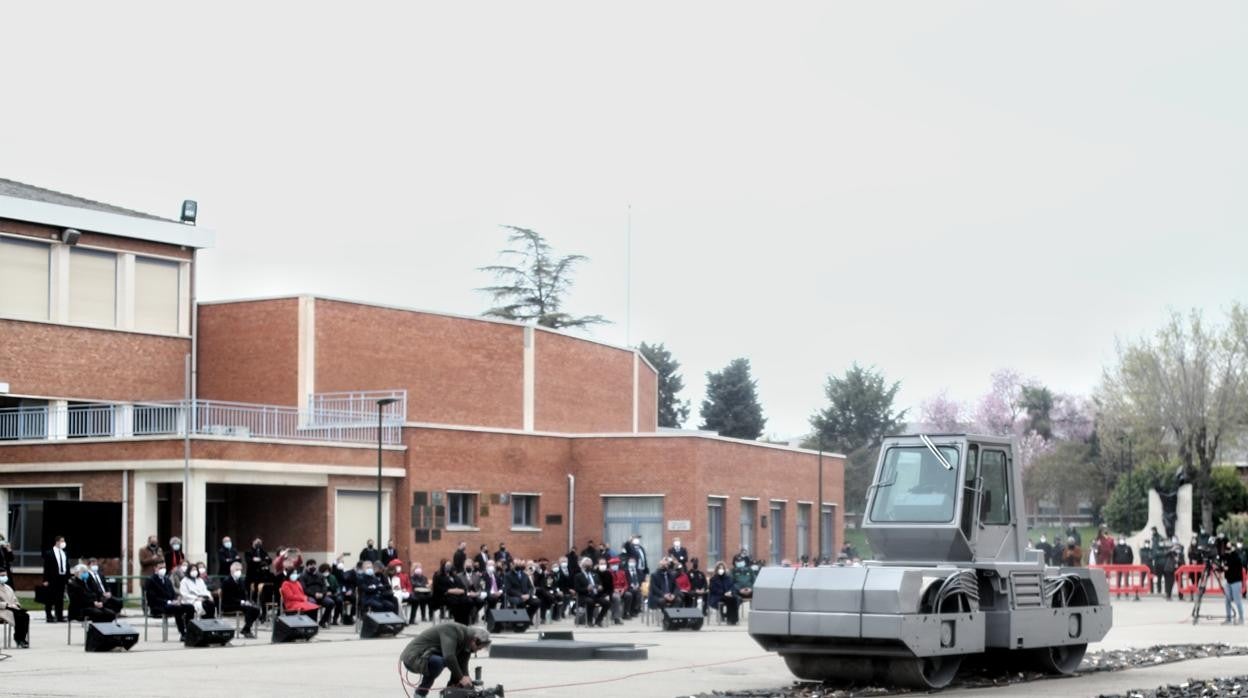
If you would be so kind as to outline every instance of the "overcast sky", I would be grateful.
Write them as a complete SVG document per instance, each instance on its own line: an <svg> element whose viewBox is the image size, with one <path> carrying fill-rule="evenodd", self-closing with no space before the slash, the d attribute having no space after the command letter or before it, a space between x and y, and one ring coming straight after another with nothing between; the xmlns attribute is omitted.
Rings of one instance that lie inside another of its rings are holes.
<svg viewBox="0 0 1248 698"><path fill-rule="evenodd" d="M442 3L431 5L208 3L157 3L5 4L0 113L0 176L172 217L185 197L200 201L200 224L216 229L217 246L201 255L200 297L214 299L306 292L467 314L487 308L476 267L494 262L508 223L535 228L561 251L587 254L569 309L615 320L592 335L610 342L664 341L682 363L695 418L706 373L744 355L753 362L770 434L797 435L823 400L822 381L857 360L902 381L901 406L911 406L942 390L968 402L986 389L990 371L1006 365L1062 391L1090 392L1119 339L1157 328L1170 309L1202 308L1215 315L1245 294L1248 245L1248 5L1241 3L706 3ZM632 204L632 321L626 322L626 218Z"/></svg>

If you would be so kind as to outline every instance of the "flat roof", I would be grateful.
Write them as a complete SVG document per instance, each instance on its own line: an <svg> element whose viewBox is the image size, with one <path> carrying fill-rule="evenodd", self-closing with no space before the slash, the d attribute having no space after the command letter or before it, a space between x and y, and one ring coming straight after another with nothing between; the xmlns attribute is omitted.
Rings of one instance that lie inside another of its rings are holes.
<svg viewBox="0 0 1248 698"><path fill-rule="evenodd" d="M133 210L11 180L0 178L0 217L34 223L195 248L211 247L215 240L214 232L209 229Z"/></svg>

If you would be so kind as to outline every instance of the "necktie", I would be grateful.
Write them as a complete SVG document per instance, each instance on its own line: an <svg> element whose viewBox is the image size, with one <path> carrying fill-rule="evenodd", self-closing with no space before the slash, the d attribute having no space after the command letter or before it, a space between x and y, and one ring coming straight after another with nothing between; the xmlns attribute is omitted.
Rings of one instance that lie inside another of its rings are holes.
<svg viewBox="0 0 1248 698"><path fill-rule="evenodd" d="M497 591L496 583L496 579L492 574L490 577L491 594Z"/></svg>
<svg viewBox="0 0 1248 698"><path fill-rule="evenodd" d="M65 574L65 568L64 555L62 550L58 547L56 550L56 552L58 563L58 570L59 574Z"/></svg>

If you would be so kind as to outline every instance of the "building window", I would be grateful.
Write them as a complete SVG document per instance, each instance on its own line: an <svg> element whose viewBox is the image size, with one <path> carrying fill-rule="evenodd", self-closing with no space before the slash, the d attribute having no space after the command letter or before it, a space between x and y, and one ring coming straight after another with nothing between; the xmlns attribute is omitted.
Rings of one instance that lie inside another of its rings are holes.
<svg viewBox="0 0 1248 698"><path fill-rule="evenodd" d="M833 551L835 550L834 531L834 511L832 506L823 505L820 524L822 536L822 543L820 552L820 556L829 560L829 561L834 559Z"/></svg>
<svg viewBox="0 0 1248 698"><path fill-rule="evenodd" d="M447 492L447 526L472 527L476 525L476 505L477 497L475 493Z"/></svg>
<svg viewBox="0 0 1248 698"><path fill-rule="evenodd" d="M770 550L771 564L776 565L780 564L784 555L784 502L772 502L770 506Z"/></svg>
<svg viewBox="0 0 1248 698"><path fill-rule="evenodd" d="M512 511L512 528L538 528L538 505L539 497L535 495L512 495L511 501Z"/></svg>
<svg viewBox="0 0 1248 698"><path fill-rule="evenodd" d="M647 562L647 567L656 568L657 559L666 548L664 541L664 503L662 497L653 497L603 496L603 539L612 549L621 550L625 542L629 541L632 535L637 534L641 536L641 543L648 556L655 556Z"/></svg>
<svg viewBox="0 0 1248 698"><path fill-rule="evenodd" d="M134 313L135 329L140 331L173 334L178 333L179 313L179 276L180 264L172 261L140 257L136 257L134 275L135 304Z"/></svg>
<svg viewBox="0 0 1248 698"><path fill-rule="evenodd" d="M719 498L708 498L708 549L705 568L712 569L716 562L723 560L724 516L724 500Z"/></svg>
<svg viewBox="0 0 1248 698"><path fill-rule="evenodd" d="M739 520L740 526L740 547L753 557L755 553L755 525L757 518L757 500L742 500Z"/></svg>
<svg viewBox="0 0 1248 698"><path fill-rule="evenodd" d="M4 237L0 237L0 316L18 319L35 320L49 320L50 268L50 244Z"/></svg>
<svg viewBox="0 0 1248 698"><path fill-rule="evenodd" d="M69 280L69 319L70 323L107 327L116 327L117 254L75 247L71 249Z"/></svg>
<svg viewBox="0 0 1248 698"><path fill-rule="evenodd" d="M42 553L45 548L50 549L51 541L48 537L59 533L49 529L45 530L43 513L45 500L66 500L75 501L79 499L79 487L66 487L64 488L15 488L7 490L8 498L8 514L9 534L8 538L14 554L14 567L37 567L42 565Z"/></svg>
<svg viewBox="0 0 1248 698"><path fill-rule="evenodd" d="M799 560L808 559L810 555L810 531L812 504L799 503L797 510L796 532L797 538L797 555Z"/></svg>

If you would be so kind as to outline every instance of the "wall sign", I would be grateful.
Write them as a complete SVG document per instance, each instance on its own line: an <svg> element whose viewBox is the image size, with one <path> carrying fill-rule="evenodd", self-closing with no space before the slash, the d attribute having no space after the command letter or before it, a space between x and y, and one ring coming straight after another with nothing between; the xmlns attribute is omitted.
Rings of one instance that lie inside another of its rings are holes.
<svg viewBox="0 0 1248 698"><path fill-rule="evenodd" d="M668 531L691 531L691 520L669 520L667 528Z"/></svg>

